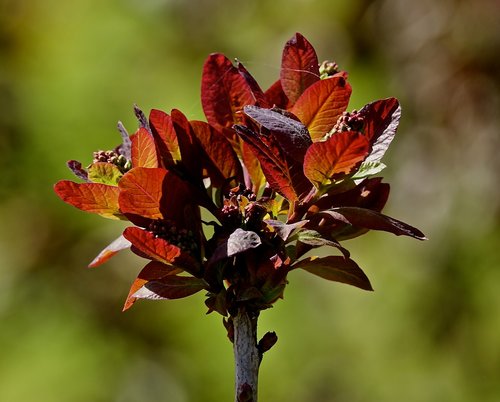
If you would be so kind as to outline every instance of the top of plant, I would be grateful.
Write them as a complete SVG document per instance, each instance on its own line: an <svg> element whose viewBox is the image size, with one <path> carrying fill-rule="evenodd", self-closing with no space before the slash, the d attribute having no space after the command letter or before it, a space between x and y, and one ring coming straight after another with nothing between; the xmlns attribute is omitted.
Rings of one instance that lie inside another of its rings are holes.
<svg viewBox="0 0 500 402"><path fill-rule="evenodd" d="M418 229L380 213L389 196L389 185L374 176L385 167L380 161L396 133L401 112L398 100L391 98L372 102L358 111L347 111L351 90L346 74L333 62L319 63L314 47L298 32L285 44L279 79L265 92L240 62L233 63L222 54L211 54L203 66L201 101L207 122L189 120L176 108L169 113L152 109L148 118L136 107L139 129L130 137L121 124L122 144L113 150L95 152L93 161L86 169L77 161L69 161L68 166L83 182L59 181L54 190L62 200L84 211L131 222L120 237L103 250L89 266L98 266L122 249L128 248L149 261L132 284L123 310L129 309L137 299L180 299L205 289L209 311L232 315L240 307L256 312L268 307L282 296L290 270L302 269L329 280L346 283L367 290L372 290L369 280L340 242L363 234L372 229L425 239ZM308 252L321 246L332 246L333 254L325 257L304 256Z"/></svg>

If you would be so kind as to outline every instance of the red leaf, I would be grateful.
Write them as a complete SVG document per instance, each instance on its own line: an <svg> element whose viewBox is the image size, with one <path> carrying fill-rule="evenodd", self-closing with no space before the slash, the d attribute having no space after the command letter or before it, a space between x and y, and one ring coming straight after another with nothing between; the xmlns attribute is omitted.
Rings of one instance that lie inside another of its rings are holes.
<svg viewBox="0 0 500 402"><path fill-rule="evenodd" d="M210 55L205 62L203 69L201 92L201 100L203 109L208 122L212 126L219 131L223 132L225 128L230 128L235 124L243 123L243 117L240 113L244 106L255 103L255 98L249 85L244 77L226 56L218 53Z"/></svg>
<svg viewBox="0 0 500 402"><path fill-rule="evenodd" d="M194 275L199 274L199 263L190 255L177 246L172 244L161 238L156 237L153 233L137 227L129 227L124 230L123 236L130 241L133 247L132 250L142 256L146 256L155 261L170 265L174 265Z"/></svg>
<svg viewBox="0 0 500 402"><path fill-rule="evenodd" d="M149 118L153 135L160 154L160 158L163 160L164 166L168 167L172 164L181 160L181 156L177 136L173 124L171 116L160 110L152 109Z"/></svg>
<svg viewBox="0 0 500 402"><path fill-rule="evenodd" d="M268 104L272 107L277 107L283 109L287 109L288 103L289 103L288 99L283 91L282 85L280 80L277 80L265 91L265 95L268 101Z"/></svg>
<svg viewBox="0 0 500 402"><path fill-rule="evenodd" d="M315 51L311 44L299 33L296 33L286 44L283 51L280 78L283 90L292 105L294 104L308 87L319 80L319 72L318 59Z"/></svg>
<svg viewBox="0 0 500 402"><path fill-rule="evenodd" d="M163 217L160 207L160 203L163 193L163 182L167 173L166 169L158 168L152 168L136 167L127 172L122 178L119 183L120 192L119 197L120 208L124 214L133 214L152 219L158 219Z"/></svg>
<svg viewBox="0 0 500 402"><path fill-rule="evenodd" d="M199 144L196 140L193 130L189 122L183 113L177 109L173 109L171 115L173 124L178 140L182 165L184 172L182 173L186 173L194 180L201 180L201 165L200 154L202 151Z"/></svg>
<svg viewBox="0 0 500 402"><path fill-rule="evenodd" d="M257 82L240 61L237 61L236 65L239 72L244 78L251 90L255 100L255 105L262 107L269 107L273 105L269 105L266 95L265 95Z"/></svg>
<svg viewBox="0 0 500 402"><path fill-rule="evenodd" d="M248 174L251 181L251 187L250 183L246 183L249 188L256 194L258 194L260 189L264 187L265 183L265 177L264 175L258 159L252 151L247 143L242 142L241 147L241 155L243 162L243 167L246 168ZM245 175L246 178L246 172Z"/></svg>
<svg viewBox="0 0 500 402"><path fill-rule="evenodd" d="M207 169L212 183L215 187L220 187L224 184L228 184L227 179L233 177L240 183L243 179L241 165L235 152L226 138L207 123L200 121L191 121L190 123L205 155L203 166Z"/></svg>
<svg viewBox="0 0 500 402"><path fill-rule="evenodd" d="M122 236L120 236L99 253L99 254L89 265L90 268L94 268L101 265L106 262L120 251L129 247L130 249L131 243Z"/></svg>
<svg viewBox="0 0 500 402"><path fill-rule="evenodd" d="M337 75L330 78L318 81L307 89L297 101L291 110L308 129L311 137L315 141L322 139L333 127L336 123L338 119L347 108L352 90L351 86L346 81L344 75Z"/></svg>
<svg viewBox="0 0 500 402"><path fill-rule="evenodd" d="M65 202L86 212L95 213L107 218L114 219L121 219L122 217L118 205L118 197L119 191L118 187L103 184L93 183L76 183L71 181L63 180L57 183L54 187L56 194Z"/></svg>
<svg viewBox="0 0 500 402"><path fill-rule="evenodd" d="M292 266L292 269L301 268L313 274L328 280L344 283L366 290L373 290L369 280L365 274L353 260L338 256L330 256L322 258L312 257L299 261Z"/></svg>
<svg viewBox="0 0 500 402"><path fill-rule="evenodd" d="M143 287L133 294L133 297L152 300L164 300L184 298L192 295L204 289L206 289L207 285L202 279L190 277L170 275L161 279L147 282Z"/></svg>
<svg viewBox="0 0 500 402"><path fill-rule="evenodd" d="M338 133L333 135L325 141L313 143L306 153L304 161L304 172L307 178L313 182L317 188L323 185L328 185L337 179L354 171L364 159L368 153L369 149L369 144L366 138L362 134L351 131Z"/></svg>
<svg viewBox="0 0 500 402"><path fill-rule="evenodd" d="M176 274L182 272L182 270L173 266L160 263L156 261L150 261L141 271L137 277L132 284L123 308L123 311L125 311L133 305L137 299L133 295L148 282L161 279L167 276Z"/></svg>
<svg viewBox="0 0 500 402"><path fill-rule="evenodd" d="M132 166L135 167L158 168L158 161L156 152L155 143L152 136L146 129L141 127L131 138L132 144L131 152Z"/></svg>

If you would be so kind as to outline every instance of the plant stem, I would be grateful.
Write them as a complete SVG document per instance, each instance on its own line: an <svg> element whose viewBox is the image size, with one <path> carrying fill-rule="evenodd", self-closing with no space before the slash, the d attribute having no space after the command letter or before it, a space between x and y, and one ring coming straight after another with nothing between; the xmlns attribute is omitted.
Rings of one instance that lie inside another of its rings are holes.
<svg viewBox="0 0 500 402"><path fill-rule="evenodd" d="M235 402L257 402L258 373L260 362L260 357L257 345L257 315L248 314L245 309L240 308L237 315L233 317L234 335L234 340L233 344L235 363Z"/></svg>

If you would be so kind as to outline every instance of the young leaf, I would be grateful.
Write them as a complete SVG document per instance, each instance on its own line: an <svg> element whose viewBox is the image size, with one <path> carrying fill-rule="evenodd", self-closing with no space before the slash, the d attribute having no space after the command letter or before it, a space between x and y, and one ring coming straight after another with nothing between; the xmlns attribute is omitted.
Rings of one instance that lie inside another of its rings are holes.
<svg viewBox="0 0 500 402"><path fill-rule="evenodd" d="M245 78L224 54L214 53L209 56L204 63L201 90L201 100L203 109L208 123L222 133L225 129L231 128L234 124L239 124L243 122L243 116L239 114L245 105L255 104L255 98L250 87Z"/></svg>
<svg viewBox="0 0 500 402"><path fill-rule="evenodd" d="M89 264L89 268L94 268L101 265L106 262L120 251L129 247L130 249L131 243L121 235L121 236L116 239L102 250L94 260Z"/></svg>
<svg viewBox="0 0 500 402"><path fill-rule="evenodd" d="M347 108L352 90L350 84L346 82L345 78L341 73L330 78L318 81L309 87L296 102L291 110L307 128L313 141L319 141L331 130L336 123L338 119Z"/></svg>
<svg viewBox="0 0 500 402"><path fill-rule="evenodd" d="M356 172L351 178L354 180L359 180L380 173L384 168L385 170L386 165L378 161L374 161L370 162L366 160L361 163L359 168ZM366 158L368 159L371 155Z"/></svg>
<svg viewBox="0 0 500 402"><path fill-rule="evenodd" d="M91 182L95 183L99 183L113 186L117 186L117 185L123 174L116 165L110 163L104 162L94 162L88 169L88 178Z"/></svg>
<svg viewBox="0 0 500 402"><path fill-rule="evenodd" d="M319 80L319 65L317 56L313 47L300 33L296 33L286 44L283 50L280 77L281 84L284 92L292 105L296 102L305 90L311 85Z"/></svg>
<svg viewBox="0 0 500 402"><path fill-rule="evenodd" d="M176 132L175 132L171 116L160 110L152 109L149 117L151 129L159 152L160 159L163 161L164 166L168 167L176 162L181 161L181 156Z"/></svg>
<svg viewBox="0 0 500 402"><path fill-rule="evenodd" d="M322 258L310 257L293 264L291 268L295 269L299 268L318 276L328 280L347 284L366 290L373 290L369 280L365 274L353 260L339 256L330 256Z"/></svg>
<svg viewBox="0 0 500 402"><path fill-rule="evenodd" d="M156 151L155 143L152 135L148 132L146 128L141 127L131 138L132 143L131 148L131 152L132 166L135 167L158 168L158 161Z"/></svg>
<svg viewBox="0 0 500 402"><path fill-rule="evenodd" d="M156 261L151 261L143 268L137 277L132 284L123 308L123 311L125 311L133 305L137 299L134 294L146 284L151 281L158 280L170 275L174 275L183 271L182 270L171 265L167 265Z"/></svg>
<svg viewBox="0 0 500 402"><path fill-rule="evenodd" d="M127 172L122 178L119 183L120 192L119 197L120 208L124 214L132 214L152 219L158 219L163 217L160 207L160 203L163 193L163 182L167 173L166 169L136 167Z"/></svg>
<svg viewBox="0 0 500 402"><path fill-rule="evenodd" d="M118 206L118 197L119 191L118 187L95 183L77 183L65 180L61 180L54 187L56 194L65 202L75 207L84 211L97 214L110 219L121 219L122 215Z"/></svg>
<svg viewBox="0 0 500 402"><path fill-rule="evenodd" d="M89 182L88 176L88 172L83 168L81 163L75 160L71 160L67 162L67 164L68 168L79 178L85 181L85 182Z"/></svg>
<svg viewBox="0 0 500 402"><path fill-rule="evenodd" d="M207 285L202 279L190 277L170 275L161 279L147 282L138 291L133 294L133 297L142 299L157 300L177 299L187 297L196 293L204 289L206 289Z"/></svg>
<svg viewBox="0 0 500 402"><path fill-rule="evenodd" d="M311 138L306 127L301 122L294 118L285 111L278 109L266 109L255 106L244 106L244 112L255 121L268 130L275 136L282 149L298 162L303 163L305 152L312 143Z"/></svg>
<svg viewBox="0 0 500 402"><path fill-rule="evenodd" d="M298 229L304 226L308 221L306 220L299 221L291 224L287 224L277 220L273 220L269 219L263 221L272 228L272 229L282 240L287 241L290 236Z"/></svg>
<svg viewBox="0 0 500 402"><path fill-rule="evenodd" d="M307 151L304 161L304 173L309 180L318 188L324 185L328 185L345 175L348 175L354 171L364 159L368 153L369 149L369 144L366 138L362 134L351 131L338 133L333 135L325 141L313 143Z"/></svg>

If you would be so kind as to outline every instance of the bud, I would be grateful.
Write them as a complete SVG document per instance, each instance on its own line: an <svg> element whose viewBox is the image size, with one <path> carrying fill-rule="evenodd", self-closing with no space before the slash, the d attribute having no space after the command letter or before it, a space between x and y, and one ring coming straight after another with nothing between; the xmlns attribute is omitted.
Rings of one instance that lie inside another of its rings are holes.
<svg viewBox="0 0 500 402"><path fill-rule="evenodd" d="M320 79L325 79L334 75L338 73L340 70L336 62L332 61L325 60L319 65Z"/></svg>

